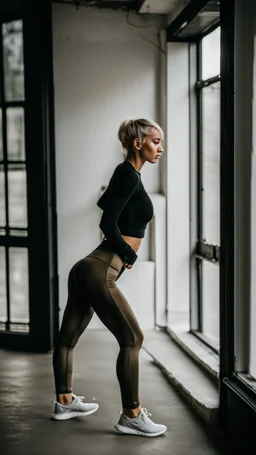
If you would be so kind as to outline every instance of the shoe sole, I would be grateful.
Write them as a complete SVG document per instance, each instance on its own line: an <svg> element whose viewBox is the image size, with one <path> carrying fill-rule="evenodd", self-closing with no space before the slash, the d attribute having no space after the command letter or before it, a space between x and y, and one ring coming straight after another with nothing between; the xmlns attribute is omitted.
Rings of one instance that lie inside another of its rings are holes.
<svg viewBox="0 0 256 455"><path fill-rule="evenodd" d="M52 415L52 419L57 420L67 420L75 417L88 416L96 412L99 408L99 405L97 408L90 411L84 412L72 412L61 414L57 414L53 413Z"/></svg>
<svg viewBox="0 0 256 455"><path fill-rule="evenodd" d="M156 433L147 433L137 430L122 426L122 425L117 424L113 427L118 431L122 433L129 434L131 434L146 437L156 437L166 432L167 428L166 428L160 432Z"/></svg>

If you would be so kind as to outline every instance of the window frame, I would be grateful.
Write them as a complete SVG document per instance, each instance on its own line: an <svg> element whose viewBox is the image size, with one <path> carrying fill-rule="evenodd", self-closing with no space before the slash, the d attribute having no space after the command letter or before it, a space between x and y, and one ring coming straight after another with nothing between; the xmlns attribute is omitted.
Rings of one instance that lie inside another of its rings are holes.
<svg viewBox="0 0 256 455"><path fill-rule="evenodd" d="M28 212L27 215L27 227L15 227L10 225L9 218L9 206L8 202L9 198L8 171L16 166L18 171L23 166L27 176L27 168L26 145L25 146L25 155L24 160L11 160L8 158L7 117L7 111L10 107L14 108L18 107L23 109L24 115L24 130L25 128L25 117L26 101L25 86L24 89L24 100L7 101L5 98L5 86L3 37L2 34L2 28L5 23L18 21L22 21L23 45L23 62L24 60L24 19L19 15L18 15L8 19L2 19L0 22L1 37L0 38L0 106L2 113L1 119L2 123L2 135L3 157L1 161L1 167L3 167L3 171L5 183L4 185L5 195L5 216L6 224L0 228L5 230L5 234L0 236L0 246L5 249L6 288L6 312L7 318L6 322L1 322L1 327L5 326L3 331L10 332L11 327L23 327L25 334L29 332L30 323L15 322L11 320L10 284L10 262L9 251L11 247L17 247L26 249L28 254L29 247L28 228ZM20 231L23 235L19 236L11 234L11 230ZM27 182L27 177L26 180L26 192L28 191ZM18 330L18 334L23 332ZM28 194L26 194L26 198L28 199Z"/></svg>
<svg viewBox="0 0 256 455"><path fill-rule="evenodd" d="M203 163L202 154L202 124L203 120L202 115L202 89L222 80L220 74L204 80L202 78L202 41L206 34L195 43L189 44L190 111L190 161L191 195L190 201L191 213L191 279L190 283L191 287L190 306L190 332L217 354L219 354L219 346L205 336L202 331L203 321L202 282L202 261L207 261L219 267L220 255L220 245L209 244L203 241L202 236L203 210L202 189L203 177L202 167ZM208 35L221 26L218 22L215 27L210 29ZM192 124L192 119L194 115L197 122Z"/></svg>
<svg viewBox="0 0 256 455"><path fill-rule="evenodd" d="M11 12L8 4L4 9L0 23L12 21L19 19L23 19L23 36L25 99L25 140L27 171L27 199L28 227L29 303L30 321L28 333L7 331L0 331L0 343L1 347L37 352L46 352L53 348L59 331L58 278L57 243L56 173L55 168L54 107L52 24L52 9L50 3L40 4L36 2L25 9L21 7L16 13ZM35 21L35 17L40 17L40 21ZM24 236L18 240L24 242Z"/></svg>

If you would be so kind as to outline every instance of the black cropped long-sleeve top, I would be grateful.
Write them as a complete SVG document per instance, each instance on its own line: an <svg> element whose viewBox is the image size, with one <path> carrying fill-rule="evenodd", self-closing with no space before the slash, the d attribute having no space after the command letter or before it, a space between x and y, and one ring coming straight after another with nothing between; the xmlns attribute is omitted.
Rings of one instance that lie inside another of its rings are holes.
<svg viewBox="0 0 256 455"><path fill-rule="evenodd" d="M137 254L123 238L122 235L140 238L144 237L147 224L152 218L154 214L153 204L145 189L141 180L141 175L129 161L124 161L116 167L106 190L97 203L97 204L103 211L102 217L99 225L103 233L115 251L122 259L126 263L133 265L137 258Z"/></svg>

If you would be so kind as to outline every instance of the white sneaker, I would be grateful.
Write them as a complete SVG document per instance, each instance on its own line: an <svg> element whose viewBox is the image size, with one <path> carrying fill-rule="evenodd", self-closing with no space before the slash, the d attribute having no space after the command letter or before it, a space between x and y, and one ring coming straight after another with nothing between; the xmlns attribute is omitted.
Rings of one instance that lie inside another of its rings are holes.
<svg viewBox="0 0 256 455"><path fill-rule="evenodd" d="M65 420L70 419L74 417L81 416L87 416L97 411L100 406L96 403L82 403L83 396L77 396L74 394L72 394L74 400L68 405L63 405L58 402L52 401L55 406L54 412L51 417L56 420Z"/></svg>
<svg viewBox="0 0 256 455"><path fill-rule="evenodd" d="M155 437L160 435L164 433L167 429L166 425L156 424L147 416L151 416L151 415L146 408L142 408L139 414L136 418L130 418L120 411L121 416L118 423L113 427L120 432L128 434L132 434L141 436L146 437Z"/></svg>

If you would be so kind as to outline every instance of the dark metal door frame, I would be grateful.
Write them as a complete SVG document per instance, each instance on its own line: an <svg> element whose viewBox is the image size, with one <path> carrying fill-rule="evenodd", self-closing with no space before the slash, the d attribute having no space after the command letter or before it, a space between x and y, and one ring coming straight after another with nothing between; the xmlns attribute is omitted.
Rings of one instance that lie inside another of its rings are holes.
<svg viewBox="0 0 256 455"><path fill-rule="evenodd" d="M29 334L5 331L0 332L0 346L18 349L45 352L53 348L58 329L58 283L57 260L57 225L55 175L54 119L53 80L52 36L52 20L51 1L41 2L29 2L22 6L19 11L1 16L1 21L9 21L17 19L23 19L24 45L25 92L25 138L27 165L28 227L29 285L30 315L30 330Z"/></svg>

